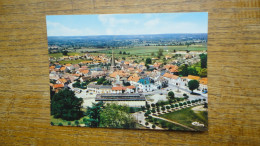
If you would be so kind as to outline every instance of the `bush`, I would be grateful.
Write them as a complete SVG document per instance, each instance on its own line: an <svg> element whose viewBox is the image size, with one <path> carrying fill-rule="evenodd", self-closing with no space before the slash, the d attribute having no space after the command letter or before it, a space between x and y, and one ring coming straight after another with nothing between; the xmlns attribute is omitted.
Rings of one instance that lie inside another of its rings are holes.
<svg viewBox="0 0 260 146"><path fill-rule="evenodd" d="M165 121L161 121L160 123L162 127L162 128L166 128L166 122Z"/></svg>
<svg viewBox="0 0 260 146"><path fill-rule="evenodd" d="M75 123L78 127L79 124L79 121L77 120L76 119Z"/></svg>
<svg viewBox="0 0 260 146"><path fill-rule="evenodd" d="M167 124L168 130L173 130L173 125L170 123Z"/></svg>
<svg viewBox="0 0 260 146"><path fill-rule="evenodd" d="M83 122L87 122L87 119L85 118L83 118Z"/></svg>
<svg viewBox="0 0 260 146"><path fill-rule="evenodd" d="M171 104L171 108L174 108L176 106L172 105Z"/></svg>
<svg viewBox="0 0 260 146"><path fill-rule="evenodd" d="M155 104L153 103L150 105L153 107L155 107Z"/></svg>
<svg viewBox="0 0 260 146"><path fill-rule="evenodd" d="M191 104L191 101L187 101L188 104Z"/></svg>
<svg viewBox="0 0 260 146"><path fill-rule="evenodd" d="M153 124L152 127L154 130L156 126Z"/></svg>
<svg viewBox="0 0 260 146"><path fill-rule="evenodd" d="M50 123L53 127L54 123L53 122Z"/></svg>
<svg viewBox="0 0 260 146"><path fill-rule="evenodd" d="M71 125L71 122L69 120L68 125Z"/></svg>
<svg viewBox="0 0 260 146"><path fill-rule="evenodd" d="M183 96L187 96L186 92L185 94L184 92Z"/></svg>
<svg viewBox="0 0 260 146"><path fill-rule="evenodd" d="M58 126L63 126L63 124L61 123L59 123Z"/></svg>

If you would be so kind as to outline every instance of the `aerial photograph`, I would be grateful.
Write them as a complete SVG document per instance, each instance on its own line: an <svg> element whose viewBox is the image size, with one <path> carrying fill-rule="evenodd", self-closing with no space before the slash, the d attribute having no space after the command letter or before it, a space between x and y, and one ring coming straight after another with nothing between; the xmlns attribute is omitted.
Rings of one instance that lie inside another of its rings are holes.
<svg viewBox="0 0 260 146"><path fill-rule="evenodd" d="M48 43L50 99L50 124L54 126L68 126L110 128L162 130L199 131L208 131L208 102L207 53L208 31L208 12L192 12L190 13L158 13L124 14L68 15L50 15L46 16L47 35Z"/></svg>

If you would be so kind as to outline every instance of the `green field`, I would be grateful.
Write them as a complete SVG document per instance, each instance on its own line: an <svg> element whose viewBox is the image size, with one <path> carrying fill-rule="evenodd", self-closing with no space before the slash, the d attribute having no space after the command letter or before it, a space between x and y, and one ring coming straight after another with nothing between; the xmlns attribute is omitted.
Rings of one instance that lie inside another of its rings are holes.
<svg viewBox="0 0 260 146"><path fill-rule="evenodd" d="M52 53L48 55L56 58L58 58L64 56L62 53ZM71 52L70 53L69 51L68 56L73 56L77 54L78 55L83 55L83 53Z"/></svg>
<svg viewBox="0 0 260 146"><path fill-rule="evenodd" d="M150 53L150 55L153 51L154 53L158 52L159 49L164 49L165 53L168 53L166 52L168 49L168 52L173 52L174 50L179 51L184 51L188 50L193 51L202 51L207 50L207 47L202 45L198 46L193 45L188 47L186 46L139 46L141 47L137 46L132 48L128 48L116 49L115 48L114 53L118 54L120 51L124 52L124 51L133 55L143 55L145 56ZM107 53L108 51L98 51L101 53ZM110 53L111 51L109 49Z"/></svg>
<svg viewBox="0 0 260 146"><path fill-rule="evenodd" d="M191 109L194 107L191 107L187 108L174 112L161 115L159 116L176 122L177 122L192 128L200 131L204 131L207 130L208 122L208 116L207 118L208 112L206 111L199 111L195 112ZM193 122L196 121L205 125L205 127L192 126L194 125L190 124Z"/></svg>
<svg viewBox="0 0 260 146"><path fill-rule="evenodd" d="M87 61L85 60L79 59L77 60L69 60L59 61L60 64L70 64L68 63L73 64L77 64L83 61Z"/></svg>

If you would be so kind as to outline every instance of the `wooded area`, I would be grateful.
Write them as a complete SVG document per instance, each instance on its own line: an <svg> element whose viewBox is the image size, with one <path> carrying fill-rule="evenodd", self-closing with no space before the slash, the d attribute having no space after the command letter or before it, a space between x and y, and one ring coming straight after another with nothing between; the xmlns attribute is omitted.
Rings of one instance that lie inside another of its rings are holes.
<svg viewBox="0 0 260 146"><path fill-rule="evenodd" d="M121 0L73 0L45 1L41 0L27 1L23 0L17 1L1 0L0 5L0 69L0 114L0 145L110 145L114 144L123 145L182 145L186 144L195 145L258 145L260 141L260 98L260 67L260 61L259 57L260 51L260 0L247 0L227 1L211 0L205 1L179 0L175 1L165 0L133 0L129 1ZM157 13L161 12L208 12L209 19L208 32L208 74L209 102L208 106L209 116L209 132L190 132L168 131L112 129L102 128L64 127L50 125L50 100L48 63L48 48L45 15L95 14L124 13Z"/></svg>

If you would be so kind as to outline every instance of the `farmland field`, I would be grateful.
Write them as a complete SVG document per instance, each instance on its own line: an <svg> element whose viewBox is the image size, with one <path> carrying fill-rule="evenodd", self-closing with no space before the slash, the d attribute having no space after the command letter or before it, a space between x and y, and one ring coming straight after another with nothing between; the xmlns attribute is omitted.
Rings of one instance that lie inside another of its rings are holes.
<svg viewBox="0 0 260 146"><path fill-rule="evenodd" d="M188 50L193 51L203 51L207 50L207 48L206 46L198 45L200 46L196 45L197 46L193 45L195 46L188 46L190 47L184 46L139 46L141 47L137 46L132 48L128 48L116 49L115 48L114 53L124 52L124 51L133 55L146 55L148 53L154 53L158 52L159 49L164 49L164 51L173 52L174 50L179 51L184 51ZM101 53L105 53L109 51L107 51L98 51Z"/></svg>

